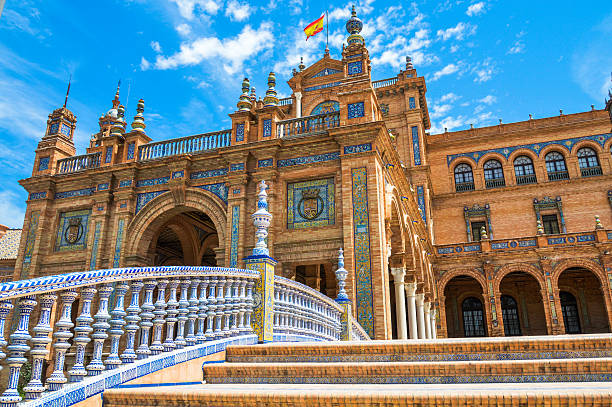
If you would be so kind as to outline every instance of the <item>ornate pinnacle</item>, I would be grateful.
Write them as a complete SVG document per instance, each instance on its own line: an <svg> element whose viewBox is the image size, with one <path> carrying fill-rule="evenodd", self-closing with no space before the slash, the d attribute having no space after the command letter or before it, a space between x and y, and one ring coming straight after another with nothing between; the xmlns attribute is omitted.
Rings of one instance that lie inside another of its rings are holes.
<svg viewBox="0 0 612 407"><path fill-rule="evenodd" d="M257 240L253 252L253 256L269 256L269 251L265 240L268 234L268 229L272 216L268 211L267 196L266 190L267 188L266 182L262 180L259 185L258 201L257 206L257 211L251 215L256 230L255 235Z"/></svg>
<svg viewBox="0 0 612 407"><path fill-rule="evenodd" d="M268 90L266 91L266 95L263 100L264 102L264 107L278 106L278 100L277 93L275 89L276 80L274 71L269 73L268 80Z"/></svg>
<svg viewBox="0 0 612 407"><path fill-rule="evenodd" d="M339 302L348 301L349 299L345 290L346 281L345 281L348 274L347 270L344 267L344 261L343 250L344 249L340 248L338 253L338 268L335 272L336 277L338 284L338 294L336 300Z"/></svg>
<svg viewBox="0 0 612 407"><path fill-rule="evenodd" d="M538 219L537 222L537 234L539 235L543 235L544 233L544 231L541 220Z"/></svg>
<svg viewBox="0 0 612 407"><path fill-rule="evenodd" d="M137 104L137 113L134 117L133 123L131 125L132 129L139 132L144 133L145 133L146 123L145 125L143 113L144 111L144 100L140 99Z"/></svg>
<svg viewBox="0 0 612 407"><path fill-rule="evenodd" d="M488 240L489 238L487 234L486 229L483 225L480 230L481 238L483 240Z"/></svg>
<svg viewBox="0 0 612 407"><path fill-rule="evenodd" d="M303 57L300 57L300 63L298 67L300 71L303 71L305 68L305 66L303 62Z"/></svg>
<svg viewBox="0 0 612 407"><path fill-rule="evenodd" d="M111 128L111 135L116 136L121 136L125 131L125 118L124 120L125 109L123 105L119 105L117 109L117 118L114 122Z"/></svg>
<svg viewBox="0 0 612 407"><path fill-rule="evenodd" d="M599 215L596 215L594 216L595 220L595 229L604 229L604 228L601 222Z"/></svg>
<svg viewBox="0 0 612 407"><path fill-rule="evenodd" d="M250 99L252 103L255 103L256 101L256 89L253 85L253 87L251 87Z"/></svg>
<svg viewBox="0 0 612 407"><path fill-rule="evenodd" d="M248 78L245 77L242 83L242 93L237 104L239 111L250 111L252 104L251 100L249 96L250 84Z"/></svg>

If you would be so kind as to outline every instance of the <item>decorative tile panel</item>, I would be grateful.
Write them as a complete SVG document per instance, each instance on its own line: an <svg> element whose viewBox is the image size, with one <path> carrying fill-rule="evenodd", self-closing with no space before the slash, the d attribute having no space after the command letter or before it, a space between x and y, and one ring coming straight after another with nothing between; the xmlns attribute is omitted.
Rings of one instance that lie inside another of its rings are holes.
<svg viewBox="0 0 612 407"><path fill-rule="evenodd" d="M363 71L362 66L362 61L354 61L348 63L348 74L350 75L361 74Z"/></svg>
<svg viewBox="0 0 612 407"><path fill-rule="evenodd" d="M527 149L539 156L543 148L550 145L556 145L562 147L568 151L572 149L575 144L584 140L588 140L596 142L602 146L612 137L612 133L606 133L608 134L603 134L558 140L550 141L539 143L525 144L494 149L482 150L471 152L447 155L447 165L449 166L456 159L462 157L467 157L473 159L476 163L485 155L491 152L497 153L508 159L513 152L520 149Z"/></svg>
<svg viewBox="0 0 612 407"><path fill-rule="evenodd" d="M232 218L231 231L230 254L230 267L237 267L238 249L239 231L240 209L240 205L236 205L232 207Z"/></svg>
<svg viewBox="0 0 612 407"><path fill-rule="evenodd" d="M166 184L170 181L170 176L165 176L167 177L161 177L152 179L138 180L136 183L136 187L150 186L157 185Z"/></svg>
<svg viewBox="0 0 612 407"><path fill-rule="evenodd" d="M105 152L105 158L104 162L107 163L111 163L112 160L113 148L112 146L107 146Z"/></svg>
<svg viewBox="0 0 612 407"><path fill-rule="evenodd" d="M298 165L309 164L317 162L321 162L335 160L339 159L339 152L331 152L333 153L328 153L316 155L280 160L277 161L277 165L279 168L293 166Z"/></svg>
<svg viewBox="0 0 612 407"><path fill-rule="evenodd" d="M97 190L99 191L103 191L108 190L110 186L109 183L102 183L97 185Z"/></svg>
<svg viewBox="0 0 612 407"><path fill-rule="evenodd" d="M320 89L324 89L341 85L341 82L331 82L333 83L328 83L320 85L309 87L304 88L304 90L305 92L318 90Z"/></svg>
<svg viewBox="0 0 612 407"><path fill-rule="evenodd" d="M519 247L533 247L537 246L537 242L536 239L529 239L527 240L519 241L518 244Z"/></svg>
<svg viewBox="0 0 612 407"><path fill-rule="evenodd" d="M416 107L416 102L414 97L409 97L409 109L415 109Z"/></svg>
<svg viewBox="0 0 612 407"><path fill-rule="evenodd" d="M244 141L244 130L245 126L242 122L241 124L237 124L236 129L236 141L239 142Z"/></svg>
<svg viewBox="0 0 612 407"><path fill-rule="evenodd" d="M49 167L49 157L41 157L39 160L38 172L39 171L47 170Z"/></svg>
<svg viewBox="0 0 612 407"><path fill-rule="evenodd" d="M60 214L57 234L55 246L55 251L72 251L85 249L87 244L88 224L91 210L84 210L65 212Z"/></svg>
<svg viewBox="0 0 612 407"><path fill-rule="evenodd" d="M31 261L32 256L34 252L34 246L36 239L36 231L38 227L38 223L40 216L40 211L33 211L30 215L30 219L28 223L28 228L24 251L24 255L23 259L22 268L20 275L21 280L28 278L29 274L29 269Z"/></svg>
<svg viewBox="0 0 612 407"><path fill-rule="evenodd" d="M61 134L62 134L68 137L70 136L71 131L70 127L65 124L62 124L61 129Z"/></svg>
<svg viewBox="0 0 612 407"><path fill-rule="evenodd" d="M231 164L230 167L230 171L241 171L245 169L244 163L237 163L235 164Z"/></svg>
<svg viewBox="0 0 612 407"><path fill-rule="evenodd" d="M335 187L333 178L314 180L287 184L287 229L301 229L321 226L332 225L335 223Z"/></svg>
<svg viewBox="0 0 612 407"><path fill-rule="evenodd" d="M57 121L55 122L53 122L50 126L49 131L48 135L57 134L59 130L59 122Z"/></svg>
<svg viewBox="0 0 612 407"><path fill-rule="evenodd" d="M184 170L179 170L181 171L176 171L172 172L172 179L176 179L183 178L184 176Z"/></svg>
<svg viewBox="0 0 612 407"><path fill-rule="evenodd" d="M127 159L127 160L131 160L134 159L135 155L135 143L133 142L128 144Z"/></svg>
<svg viewBox="0 0 612 407"><path fill-rule="evenodd" d="M344 149L344 154L351 154L372 151L372 147L371 143L364 143L366 144L355 145L345 146Z"/></svg>
<svg viewBox="0 0 612 407"><path fill-rule="evenodd" d="M370 248L369 225L369 215L367 191L367 168L356 168L352 170L352 197L354 232L355 272L356 278L356 296L357 320L372 339L374 336L373 313L373 296Z"/></svg>
<svg viewBox="0 0 612 407"><path fill-rule="evenodd" d="M219 198L223 200L223 202L227 204L228 190L225 184L226 183L214 183L216 184L212 184L195 186L196 188L200 188L206 190L207 190L218 196Z"/></svg>
<svg viewBox="0 0 612 407"><path fill-rule="evenodd" d="M330 68L326 68L313 75L312 78L314 78L321 77L339 73L342 71Z"/></svg>
<svg viewBox="0 0 612 407"><path fill-rule="evenodd" d="M419 136L418 131L418 127L416 126L412 126L411 129L411 133L413 149L414 164L417 166L421 165L420 146Z"/></svg>
<svg viewBox="0 0 612 407"><path fill-rule="evenodd" d="M132 185L132 180L130 179L126 180L122 180L119 182L119 186L120 188L124 187L128 187Z"/></svg>
<svg viewBox="0 0 612 407"><path fill-rule="evenodd" d="M190 179L198 179L207 178L226 175L228 174L228 168L220 168L218 169L208 170L204 171L192 172L190 175Z"/></svg>
<svg viewBox="0 0 612 407"><path fill-rule="evenodd" d="M563 244L567 243L566 238L564 237L560 237L556 238L548 238L548 244L550 245Z"/></svg>
<svg viewBox="0 0 612 407"><path fill-rule="evenodd" d="M365 113L364 108L364 102L358 102L356 103L349 104L347 105L348 111L348 118L350 119L355 118L364 117Z"/></svg>
<svg viewBox="0 0 612 407"><path fill-rule="evenodd" d="M425 201L424 194L424 186L420 185L418 186L417 187L417 200L419 208L420 213L424 223L427 224L426 213Z"/></svg>
<svg viewBox="0 0 612 407"><path fill-rule="evenodd" d="M47 196L47 192L45 191L41 191L43 192L39 192L31 193L29 196L29 200L36 200L45 199Z"/></svg>
<svg viewBox="0 0 612 407"><path fill-rule="evenodd" d="M55 199L60 199L76 197L83 196L89 196L93 194L95 192L96 188L86 188L84 189L74 190L55 193Z"/></svg>
<svg viewBox="0 0 612 407"><path fill-rule="evenodd" d="M313 108L310 115L316 115L336 112L339 111L339 102L331 100L327 100L318 104L318 105Z"/></svg>
<svg viewBox="0 0 612 407"><path fill-rule="evenodd" d="M137 194L137 199L135 213L137 213L149 202L153 199L162 194L166 192L168 192L168 190L163 190L161 191L156 191L144 193Z"/></svg>
<svg viewBox="0 0 612 407"><path fill-rule="evenodd" d="M264 120L263 121L263 137L270 137L272 134L272 120L270 119L266 119Z"/></svg>
<svg viewBox="0 0 612 407"><path fill-rule="evenodd" d="M120 263L120 259L122 243L123 239L124 231L124 225L125 221L124 219L120 219L118 223L117 234L114 254L113 261L113 266L114 268L118 268Z"/></svg>
<svg viewBox="0 0 612 407"><path fill-rule="evenodd" d="M96 269L96 265L99 243L99 241L101 232L101 228L102 222L96 222L95 224L94 239L92 246L92 251L90 260L90 264L89 266L90 270L94 270Z"/></svg>
<svg viewBox="0 0 612 407"><path fill-rule="evenodd" d="M273 166L273 159L271 158L267 159L258 160L258 167L260 168L269 167Z"/></svg>

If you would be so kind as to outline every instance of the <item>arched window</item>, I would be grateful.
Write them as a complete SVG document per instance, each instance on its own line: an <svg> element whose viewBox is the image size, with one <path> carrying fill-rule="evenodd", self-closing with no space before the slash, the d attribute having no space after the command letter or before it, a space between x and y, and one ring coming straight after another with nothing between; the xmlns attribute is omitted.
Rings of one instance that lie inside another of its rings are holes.
<svg viewBox="0 0 612 407"><path fill-rule="evenodd" d="M562 154L556 151L553 151L546 154L545 159L546 166L548 177L550 181L569 179L569 176L564 158Z"/></svg>
<svg viewBox="0 0 612 407"><path fill-rule="evenodd" d="M454 175L456 190L458 192L474 190L473 172L471 166L465 163L461 163L455 167L454 171Z"/></svg>
<svg viewBox="0 0 612 407"><path fill-rule="evenodd" d="M517 304L513 297L506 295L501 295L501 301L502 315L504 327L504 332L505 336L521 336L521 331L518 313L518 309Z"/></svg>
<svg viewBox="0 0 612 407"><path fill-rule="evenodd" d="M577 152L578 160L581 171L581 175L584 177L602 175L602 172L596 152L592 149L588 147L582 147Z"/></svg>
<svg viewBox="0 0 612 407"><path fill-rule="evenodd" d="M484 169L485 184L486 188L492 188L501 187L505 186L505 183L502 166L500 162L494 159L491 159L486 162L483 167Z"/></svg>
<svg viewBox="0 0 612 407"><path fill-rule="evenodd" d="M581 331L578 310L577 302L575 297L569 292L561 291L560 294L560 299L563 317L565 328L567 334L578 334L582 333Z"/></svg>
<svg viewBox="0 0 612 407"><path fill-rule="evenodd" d="M514 165L516 180L519 185L535 183L537 181L532 160L527 156L518 156L514 161Z"/></svg>
<svg viewBox="0 0 612 407"><path fill-rule="evenodd" d="M481 337L486 335L485 333L484 312L483 305L480 299L473 297L467 297L462 304L462 308L464 331L464 337Z"/></svg>

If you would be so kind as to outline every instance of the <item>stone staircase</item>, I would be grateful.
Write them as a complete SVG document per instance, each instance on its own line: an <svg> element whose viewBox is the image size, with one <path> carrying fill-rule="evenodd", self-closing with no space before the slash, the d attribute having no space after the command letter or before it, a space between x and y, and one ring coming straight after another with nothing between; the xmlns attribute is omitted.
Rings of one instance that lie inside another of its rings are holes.
<svg viewBox="0 0 612 407"><path fill-rule="evenodd" d="M124 406L174 405L255 406L322 406L367 405L392 406L526 405L612 405L612 334L595 335L428 340L418 341L393 341L306 343L279 343L250 346L235 346L227 348L226 363L204 365L203 372L206 384L199 385L150 389L117 389L104 392L105 407Z"/></svg>

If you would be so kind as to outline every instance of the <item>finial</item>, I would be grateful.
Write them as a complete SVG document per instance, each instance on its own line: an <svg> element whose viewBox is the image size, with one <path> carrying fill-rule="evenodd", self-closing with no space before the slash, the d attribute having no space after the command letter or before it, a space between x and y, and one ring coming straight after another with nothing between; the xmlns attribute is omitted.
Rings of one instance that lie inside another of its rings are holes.
<svg viewBox="0 0 612 407"><path fill-rule="evenodd" d="M305 68L305 66L303 62L303 57L300 57L300 63L298 67L300 71L303 71Z"/></svg>
<svg viewBox="0 0 612 407"><path fill-rule="evenodd" d="M338 268L335 272L338 288L338 294L336 300L338 302L345 302L349 300L345 289L346 283L346 278L348 274L347 270L344 267L344 261L343 250L341 247L338 252Z"/></svg>
<svg viewBox="0 0 612 407"><path fill-rule="evenodd" d="M117 109L120 104L119 97L120 92L120 88L121 80L119 80L117 85L116 92L114 98L112 102L113 109Z"/></svg>
<svg viewBox="0 0 612 407"><path fill-rule="evenodd" d="M256 102L256 90L254 86L252 88L251 86L251 90L250 99L253 104L254 103Z"/></svg>
<svg viewBox="0 0 612 407"><path fill-rule="evenodd" d="M70 75L69 81L66 93L65 100L64 105L63 103L63 108L66 108L69 94L71 82L71 79L72 75Z"/></svg>
<svg viewBox="0 0 612 407"><path fill-rule="evenodd" d="M537 235L543 235L544 233L544 231L541 220L538 219L537 222Z"/></svg>
<svg viewBox="0 0 612 407"><path fill-rule="evenodd" d="M347 40L349 46L356 44L364 45L364 40L360 33L363 27L363 24L359 18L357 18L355 8L353 4L351 12L351 18L347 21L346 26L346 31L350 34Z"/></svg>
<svg viewBox="0 0 612 407"><path fill-rule="evenodd" d="M115 121L113 123L110 130L111 136L122 136L122 135L125 131L125 118L124 120L125 109L123 105L119 105L117 109L117 117Z"/></svg>
<svg viewBox="0 0 612 407"><path fill-rule="evenodd" d="M406 70L410 70L414 69L412 63L411 57L410 56L406 56Z"/></svg>
<svg viewBox="0 0 612 407"><path fill-rule="evenodd" d="M594 104L591 104L591 110L594 111L595 109L595 108Z"/></svg>
<svg viewBox="0 0 612 407"><path fill-rule="evenodd" d="M596 230L603 229L605 229L604 228L601 222L599 215L596 215L594 216L595 220L595 228Z"/></svg>
<svg viewBox="0 0 612 407"><path fill-rule="evenodd" d="M330 55L330 54L329 50L328 45L326 45L324 53L324 57L329 57Z"/></svg>
<svg viewBox="0 0 612 407"><path fill-rule="evenodd" d="M132 129L136 131L140 132L144 134L145 132L146 125L144 121L144 115L143 117L144 107L144 101L142 98L138 101L137 106L137 113L134 117L133 123L131 125Z"/></svg>
<svg viewBox="0 0 612 407"><path fill-rule="evenodd" d="M276 80L275 79L275 73L270 71L268 78L268 89L265 96L263 100L264 104L264 107L278 106L279 101L278 100L277 93L275 89Z"/></svg>
<svg viewBox="0 0 612 407"><path fill-rule="evenodd" d="M558 110L560 111L560 116L564 115L563 114L563 110L562 109Z"/></svg>
<svg viewBox="0 0 612 407"><path fill-rule="evenodd" d="M267 191L266 193L267 186L264 180L262 180L259 185L258 201L257 206L257 211L251 215L256 230L255 235L257 240L253 252L253 256L269 256L269 250L265 240L268 234L268 229L272 216L268 211L267 196Z"/></svg>
<svg viewBox="0 0 612 407"><path fill-rule="evenodd" d="M532 120L533 119L532 114L529 114L529 120Z"/></svg>
<svg viewBox="0 0 612 407"><path fill-rule="evenodd" d="M237 104L239 111L250 111L252 104L249 94L250 86L249 80L246 76L242 83L242 93Z"/></svg>
<svg viewBox="0 0 612 407"><path fill-rule="evenodd" d="M483 225L480 229L481 239L482 240L488 240L489 238L487 234L486 229Z"/></svg>

